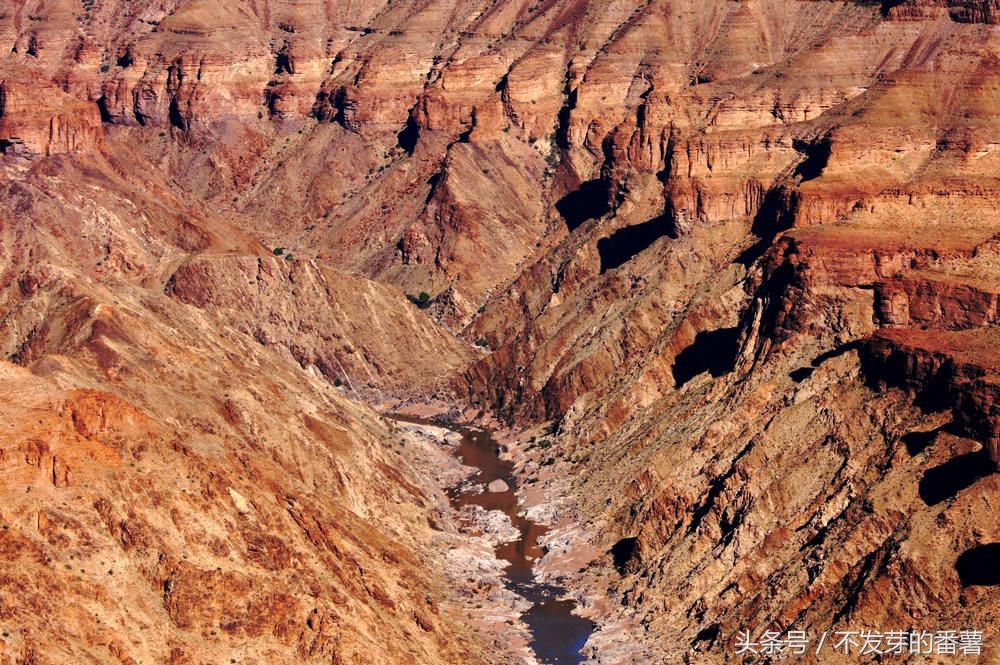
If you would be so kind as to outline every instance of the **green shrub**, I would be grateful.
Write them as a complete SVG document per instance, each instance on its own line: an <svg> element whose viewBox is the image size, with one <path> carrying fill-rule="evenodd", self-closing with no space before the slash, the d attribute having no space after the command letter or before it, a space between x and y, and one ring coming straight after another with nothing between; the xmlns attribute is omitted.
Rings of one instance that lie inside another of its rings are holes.
<svg viewBox="0 0 1000 665"><path fill-rule="evenodd" d="M273 254L277 256L281 256L285 252L285 248L281 247L277 247L273 249Z"/></svg>
<svg viewBox="0 0 1000 665"><path fill-rule="evenodd" d="M407 295L407 297L413 304L422 309L428 309L434 301L433 297L428 293L424 291L419 294L420 295L415 296L411 294Z"/></svg>

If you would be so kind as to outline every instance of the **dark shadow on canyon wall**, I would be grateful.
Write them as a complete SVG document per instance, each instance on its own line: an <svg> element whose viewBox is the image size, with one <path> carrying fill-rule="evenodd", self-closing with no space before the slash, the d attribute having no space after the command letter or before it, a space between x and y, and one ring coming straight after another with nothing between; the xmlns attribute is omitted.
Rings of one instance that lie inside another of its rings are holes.
<svg viewBox="0 0 1000 665"><path fill-rule="evenodd" d="M601 217L610 211L610 206L608 201L609 193L608 183L600 179L596 179L584 183L575 191L568 194L558 201L555 207L563 218L569 230L573 231L585 222L589 220Z"/></svg>
<svg viewBox="0 0 1000 665"><path fill-rule="evenodd" d="M620 540L613 545L610 551L615 567L619 573L625 575L628 571L630 562L636 560L638 556L638 539L635 537L627 537Z"/></svg>
<svg viewBox="0 0 1000 665"><path fill-rule="evenodd" d="M927 431L918 431L910 432L902 436L901 440L906 447L908 453L911 457L916 455L925 450L935 441L940 429L935 429Z"/></svg>
<svg viewBox="0 0 1000 665"><path fill-rule="evenodd" d="M610 236L599 240L597 246L601 261L601 273L620 267L648 248L658 239L665 236L676 238L676 232L671 218L665 214L648 221L620 229Z"/></svg>
<svg viewBox="0 0 1000 665"><path fill-rule="evenodd" d="M956 496L982 478L995 472L996 468L986 449L978 451L958 456L940 465L927 470L919 483L919 492L922 500L928 505L934 505Z"/></svg>
<svg viewBox="0 0 1000 665"><path fill-rule="evenodd" d="M699 632L691 644L692 648L696 651L709 651L715 647L721 633L721 625L717 623L713 623Z"/></svg>
<svg viewBox="0 0 1000 665"><path fill-rule="evenodd" d="M675 359L673 370L675 385L679 388L700 374L707 371L715 378L725 375L734 369L739 348L739 326L698 333L693 344L682 351Z"/></svg>
<svg viewBox="0 0 1000 665"><path fill-rule="evenodd" d="M810 366L805 366L796 369L790 372L789 375L794 382L799 383L811 377L815 370L815 368Z"/></svg>
<svg viewBox="0 0 1000 665"><path fill-rule="evenodd" d="M111 123L113 119L107 105L107 98L103 95L96 100L96 104L98 108L102 123Z"/></svg>
<svg viewBox="0 0 1000 665"><path fill-rule="evenodd" d="M756 243L745 250L735 259L735 263L749 267L763 255L781 233L792 227L799 204L799 195L796 189L783 185L768 190L751 224L751 233L759 239Z"/></svg>
<svg viewBox="0 0 1000 665"><path fill-rule="evenodd" d="M975 585L992 586L1000 585L1000 543L990 543L969 549L961 554L956 561L956 568L963 586L971 586Z"/></svg>
<svg viewBox="0 0 1000 665"><path fill-rule="evenodd" d="M804 160L798 164L794 171L793 175L800 178L802 182L818 178L826 167L832 152L832 142L827 136L813 141L794 140L793 145L794 149L804 155Z"/></svg>
<svg viewBox="0 0 1000 665"><path fill-rule="evenodd" d="M397 145L409 155L412 156L419 140L420 134L420 129L418 124L412 113L406 120L404 128L397 134Z"/></svg>

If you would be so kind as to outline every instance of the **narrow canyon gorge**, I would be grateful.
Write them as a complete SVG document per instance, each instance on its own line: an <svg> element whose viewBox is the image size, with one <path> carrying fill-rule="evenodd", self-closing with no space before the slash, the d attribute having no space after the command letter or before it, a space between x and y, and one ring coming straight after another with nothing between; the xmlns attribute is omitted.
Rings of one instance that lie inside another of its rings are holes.
<svg viewBox="0 0 1000 665"><path fill-rule="evenodd" d="M0 1L0 573L0 665L439 664L1000 663L1000 30L999 0L5 0ZM963 632L958 652L833 648L767 652L762 633L821 636L867 631Z"/></svg>

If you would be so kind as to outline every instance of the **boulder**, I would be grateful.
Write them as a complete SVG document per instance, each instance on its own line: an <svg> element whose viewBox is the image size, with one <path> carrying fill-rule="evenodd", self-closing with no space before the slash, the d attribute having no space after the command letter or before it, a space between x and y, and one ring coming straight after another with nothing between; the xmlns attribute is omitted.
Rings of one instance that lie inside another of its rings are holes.
<svg viewBox="0 0 1000 665"><path fill-rule="evenodd" d="M511 490L510 486L505 481L501 479L497 479L488 484L487 488L489 492L494 493L501 493L506 492Z"/></svg>

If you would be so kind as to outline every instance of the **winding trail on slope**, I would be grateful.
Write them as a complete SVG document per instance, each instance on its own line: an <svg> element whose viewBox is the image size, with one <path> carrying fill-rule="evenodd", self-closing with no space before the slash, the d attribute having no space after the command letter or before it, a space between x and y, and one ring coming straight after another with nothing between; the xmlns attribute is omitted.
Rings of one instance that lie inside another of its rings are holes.
<svg viewBox="0 0 1000 665"><path fill-rule="evenodd" d="M397 421L443 427L462 435L457 454L463 464L479 469L476 475L447 491L451 504L458 510L467 505L476 505L488 510L498 510L506 514L521 536L517 540L495 547L497 557L508 562L505 574L507 587L533 604L522 616L532 635L531 647L540 663L555 665L582 663L581 650L593 631L594 625L591 621L573 614L576 604L573 600L559 600L566 590L561 587L540 582L536 579L533 566L544 554L544 550L538 543L548 530L547 526L540 525L521 515L513 463L500 458L498 445L490 431L409 416L392 415ZM509 488L502 492L490 492L485 487L496 480L502 480Z"/></svg>

